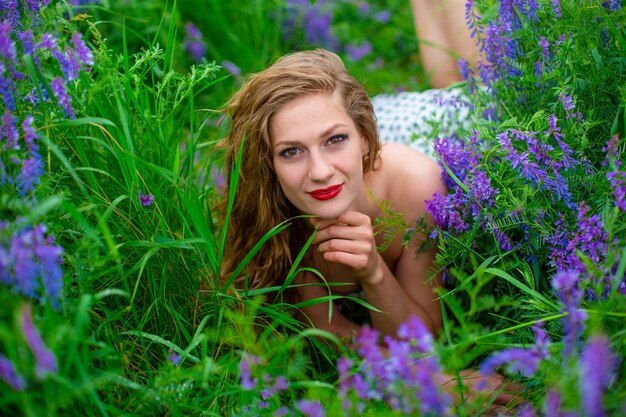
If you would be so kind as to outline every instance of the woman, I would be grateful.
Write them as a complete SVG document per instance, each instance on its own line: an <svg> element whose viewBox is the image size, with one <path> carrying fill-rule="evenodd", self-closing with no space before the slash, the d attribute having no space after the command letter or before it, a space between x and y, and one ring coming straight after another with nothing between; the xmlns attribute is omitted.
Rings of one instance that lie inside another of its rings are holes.
<svg viewBox="0 0 626 417"><path fill-rule="evenodd" d="M435 291L437 280L431 270L435 249L419 252L420 239L413 239L407 247L402 245L402 236L395 236L384 252L376 250L384 241L384 235L374 233L373 224L384 215L380 202L386 202L410 224L424 216L429 220L424 204L434 193L443 189L439 168L436 163L418 151L399 143L379 143L373 107L365 90L346 70L340 58L329 51L315 50L286 55L266 70L249 78L228 104L227 111L231 120L231 130L224 142L227 166L233 165L243 139L243 153L239 182L230 220L225 277L267 231L279 223L302 214L312 215L310 219L295 220L293 226L271 239L249 265L246 277L250 288L282 284L295 258L315 228L316 234L304 260L305 265L319 271L327 283L334 283L333 292L343 294L361 291L366 301L379 311L370 310L371 325L384 335L394 335L399 324L415 313L435 335L441 327L441 314ZM329 306L321 303L302 308L300 318L318 328L327 330L341 337L350 338L359 326L335 309L329 320ZM296 287L298 302L328 296L327 288L317 275L307 271L299 274L294 281Z"/></svg>
<svg viewBox="0 0 626 417"><path fill-rule="evenodd" d="M293 280L293 303L325 298L331 289L336 294L360 293L374 309L367 310L370 324L382 335L395 336L399 325L411 315L416 315L436 335L442 325L442 316L436 290L439 283L432 265L436 249L420 250L425 237L418 234L408 245L402 245L402 236L395 236L388 242L386 233L375 233L373 225L384 218L390 206L408 226L423 218L429 223L431 219L423 203L436 192L444 190L438 165L422 153L404 144L379 142L372 104L365 90L346 70L340 58L331 52L319 49L287 55L265 70L248 78L226 106L231 125L223 143L226 167L233 167L241 148L241 168L229 224L223 279L243 288L281 287L296 258L311 235L315 235L302 261L305 267ZM331 308L326 301L302 307L297 317L307 324L330 332L349 342L359 329L359 322L350 319L347 308ZM266 242L238 277L231 273L269 230L293 218L290 226ZM473 371L463 371L464 385L471 387L482 386L488 392L495 392L503 382L501 377L481 378ZM449 384L454 378L442 375L442 384L454 394L456 383ZM499 394L494 403L504 404L511 400L511 395Z"/></svg>

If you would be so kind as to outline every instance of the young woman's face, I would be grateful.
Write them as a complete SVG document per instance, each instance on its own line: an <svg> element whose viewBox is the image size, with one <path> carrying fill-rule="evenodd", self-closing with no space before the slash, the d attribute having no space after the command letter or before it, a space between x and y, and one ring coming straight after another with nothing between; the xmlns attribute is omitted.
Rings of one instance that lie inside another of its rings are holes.
<svg viewBox="0 0 626 417"><path fill-rule="evenodd" d="M274 168L283 192L290 202L302 212L329 219L336 218L352 207L358 197L363 191L363 156L367 151L366 143L348 114L338 93L317 93L297 98L289 102L275 114L271 122L270 130Z"/></svg>

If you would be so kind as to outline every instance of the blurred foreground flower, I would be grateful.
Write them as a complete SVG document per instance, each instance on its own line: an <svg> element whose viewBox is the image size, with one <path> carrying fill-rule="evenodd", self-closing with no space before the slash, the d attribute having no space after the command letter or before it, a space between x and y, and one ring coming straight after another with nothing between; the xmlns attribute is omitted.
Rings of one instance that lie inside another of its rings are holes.
<svg viewBox="0 0 626 417"><path fill-rule="evenodd" d="M25 389L26 385L25 379L20 375L17 372L12 362L7 358L4 355L0 354L0 378L7 384L17 391L21 391Z"/></svg>
<svg viewBox="0 0 626 417"><path fill-rule="evenodd" d="M417 316L412 316L398 327L398 340L388 336L384 338L388 355L383 355L378 332L368 327L363 327L361 332L355 339L359 359L355 361L344 357L340 358L337 365L340 373L339 392L346 415L358 415L363 412L366 402L383 400L394 410L409 415L415 414L445 416L450 415L452 403L450 396L439 389L438 378L442 372L438 362L438 357L434 355L433 337Z"/></svg>
<svg viewBox="0 0 626 417"><path fill-rule="evenodd" d="M56 373L58 369L56 357L52 351L46 347L37 329L34 324L32 316L32 311L30 305L25 303L20 310L20 324L24 337L32 352L36 360L36 372L38 377L42 378L48 373Z"/></svg>

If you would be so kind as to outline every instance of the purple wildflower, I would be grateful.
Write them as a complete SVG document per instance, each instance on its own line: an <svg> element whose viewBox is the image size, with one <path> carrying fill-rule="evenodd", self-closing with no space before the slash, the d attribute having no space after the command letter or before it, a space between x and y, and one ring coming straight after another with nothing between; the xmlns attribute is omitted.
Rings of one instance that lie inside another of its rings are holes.
<svg viewBox="0 0 626 417"><path fill-rule="evenodd" d="M524 403L519 407L517 417L536 417L536 414L532 404L528 403Z"/></svg>
<svg viewBox="0 0 626 417"><path fill-rule="evenodd" d="M150 194L146 194L145 196L140 190L139 195L139 199L142 205L146 207L151 205L153 202L153 196Z"/></svg>
<svg viewBox="0 0 626 417"><path fill-rule="evenodd" d="M201 62L206 53L206 45L203 40L203 36L201 32L192 22L188 22L185 26L186 36L184 40L185 49L197 62Z"/></svg>
<svg viewBox="0 0 626 417"><path fill-rule="evenodd" d="M37 49L47 49L52 53L54 54L57 50L58 49L57 45L57 41L55 37L51 34L47 32L42 35L38 44L37 45Z"/></svg>
<svg viewBox="0 0 626 417"><path fill-rule="evenodd" d="M557 18L561 18L562 14L561 11L561 7L560 0L551 0L551 5L554 12L555 17Z"/></svg>
<svg viewBox="0 0 626 417"><path fill-rule="evenodd" d="M368 55L372 52L372 45L367 41L363 41L360 46L353 44L347 44L346 48L348 55L348 59L352 61L358 61Z"/></svg>
<svg viewBox="0 0 626 417"><path fill-rule="evenodd" d="M13 272L13 278L12 283L14 284L17 291L29 297L36 298L38 284L37 279L39 275L39 268L34 257L31 245L32 241L32 234L29 230L19 233L15 233L11 238L9 249L11 257Z"/></svg>
<svg viewBox="0 0 626 417"><path fill-rule="evenodd" d="M536 78L542 78L543 74L543 62L539 61L536 61L534 64L534 74ZM540 86L540 84L537 84L537 86Z"/></svg>
<svg viewBox="0 0 626 417"><path fill-rule="evenodd" d="M71 98L66 90L66 81L60 77L56 77L50 82L50 86L57 100L58 106L63 109L67 117L73 119L75 118L75 112L71 105Z"/></svg>
<svg viewBox="0 0 626 417"><path fill-rule="evenodd" d="M26 381L22 376L18 374L12 362L7 358L4 355L0 354L0 378L7 384L17 391L23 391L26 387Z"/></svg>
<svg viewBox="0 0 626 417"><path fill-rule="evenodd" d="M468 61L464 58L460 58L457 63L461 75L466 82L468 92L471 96L476 90L474 72L470 67Z"/></svg>
<svg viewBox="0 0 626 417"><path fill-rule="evenodd" d="M39 137L36 130L33 126L34 119L31 115L27 115L24 119L22 125L22 129L24 133L24 139L27 148L31 156L34 157L38 154L38 146L36 142L35 142Z"/></svg>
<svg viewBox="0 0 626 417"><path fill-rule="evenodd" d="M2 145L2 149L10 149L19 150L19 146L18 142L19 134L16 127L16 123L17 119L12 113L9 109L5 109L5 111L2 117L2 124L0 127L0 144L3 139L6 139L6 143Z"/></svg>
<svg viewBox="0 0 626 417"><path fill-rule="evenodd" d="M617 11L621 8L621 0L609 0L609 10L616 12Z"/></svg>
<svg viewBox="0 0 626 417"><path fill-rule="evenodd" d="M167 360L169 361L176 366L180 365L180 364L182 361L182 357L177 352L172 349L170 349L168 353Z"/></svg>
<svg viewBox="0 0 626 417"><path fill-rule="evenodd" d="M222 66L231 74L236 77L240 77L241 75L241 70L237 65L230 61L226 60L222 61Z"/></svg>
<svg viewBox="0 0 626 417"><path fill-rule="evenodd" d="M586 312L578 309L578 305L582 298L582 292L579 287L579 276L576 272L570 271L559 271L553 278L551 283L564 305L563 310L568 314L563 318L564 328L564 354L568 355L573 352L574 346L579 339L584 329L584 323L587 317Z"/></svg>
<svg viewBox="0 0 626 417"><path fill-rule="evenodd" d="M7 60L11 64L16 63L17 59L17 52L16 47L14 42L11 38L11 34L13 31L13 25L11 21L5 20L3 12L3 19L0 23L0 56Z"/></svg>
<svg viewBox="0 0 626 417"><path fill-rule="evenodd" d="M550 52L549 51L550 44L548 40L544 37L542 36L540 39L539 43L538 43L541 48L541 53L543 57L548 57Z"/></svg>
<svg viewBox="0 0 626 417"><path fill-rule="evenodd" d="M252 366L258 364L260 360L255 356L248 353L244 353L239 363L240 385L243 390L251 390L255 388L257 384L257 379L252 377Z"/></svg>
<svg viewBox="0 0 626 417"><path fill-rule="evenodd" d="M17 0L4 0L0 2L0 9L2 12L2 20L15 25L20 25L20 15L18 9L18 4Z"/></svg>
<svg viewBox="0 0 626 417"><path fill-rule="evenodd" d="M62 247L54 244L54 239L50 236L43 242L38 242L34 247L34 254L38 259L41 266L41 276L44 292L51 302L53 307L58 307L58 301L61 296L63 284L63 271L61 267L63 251ZM39 232L39 236L43 237L44 227L43 231ZM43 224L35 227L42 228Z"/></svg>
<svg viewBox="0 0 626 417"><path fill-rule="evenodd" d="M325 417L325 409L319 401L303 400L299 400L296 405L297 409L307 417Z"/></svg>
<svg viewBox="0 0 626 417"><path fill-rule="evenodd" d="M477 46L482 50L484 44L480 36L480 32L481 28L477 23L480 21L480 17L474 12L474 0L466 0L465 5L465 22L467 26L470 30L470 35L472 38L476 38Z"/></svg>
<svg viewBox="0 0 626 417"><path fill-rule="evenodd" d="M544 417L561 417L562 415L560 411L562 400L560 394L556 391L550 390L546 396L543 406L544 412Z"/></svg>
<svg viewBox="0 0 626 417"><path fill-rule="evenodd" d="M415 345L418 353L431 353L434 348L434 340L432 334L420 319L415 315L410 315L406 321L399 325L397 333L399 338L410 342Z"/></svg>
<svg viewBox="0 0 626 417"><path fill-rule="evenodd" d="M94 65L94 61L93 54L91 50L82 39L82 35L76 31L71 38L71 42L74 46L75 52L81 65L88 71L90 67Z"/></svg>
<svg viewBox="0 0 626 417"><path fill-rule="evenodd" d="M15 101L15 83L10 77L6 77L2 75L4 72L4 65L0 60L0 93L3 102L8 109L14 111L16 110Z"/></svg>
<svg viewBox="0 0 626 417"><path fill-rule="evenodd" d="M13 285L16 291L30 297L34 298L38 296L42 299L49 299L55 308L61 295L62 285L62 271L60 266L62 262L61 258L63 251L61 247L54 244L52 237L45 237L46 229L45 225L39 224L34 227L25 229L12 234L9 245L8 250L0 246L0 281L7 285ZM41 286L38 279L41 278Z"/></svg>
<svg viewBox="0 0 626 417"><path fill-rule="evenodd" d="M22 197L33 191L36 185L40 184L40 177L43 173L43 166L39 157L30 157L23 160L21 170L17 178L17 182L18 194Z"/></svg>
<svg viewBox="0 0 626 417"><path fill-rule="evenodd" d="M339 43L331 31L331 27L333 15L332 10L332 5L322 0L320 0L305 7L306 13L304 17L304 26L307 43L324 47L328 49L335 50L339 49Z"/></svg>
<svg viewBox="0 0 626 417"><path fill-rule="evenodd" d="M527 0L527 4L528 8L527 12L525 14L529 21L537 21L537 12L539 9L539 5L537 1L538 0Z"/></svg>
<svg viewBox="0 0 626 417"><path fill-rule="evenodd" d="M386 24L390 22L391 18L391 12L388 10L383 10L374 14L374 19L382 24Z"/></svg>
<svg viewBox="0 0 626 417"><path fill-rule="evenodd" d="M594 417L604 417L606 414L604 408L602 395L605 388L609 386L614 376L614 368L617 363L616 358L613 354L610 349L608 340L603 335L598 335L589 340L581 355L580 362L581 377L580 380L580 389L584 414L585 416Z"/></svg>
<svg viewBox="0 0 626 417"><path fill-rule="evenodd" d="M536 342L534 346L530 348L511 348L500 351L492 355L480 365L480 372L484 375L490 375L501 365L507 364L509 372L513 373L519 372L526 377L532 377L535 373L539 365L540 361L548 356L548 352L547 347L550 342L546 333L543 329L543 322L538 322L533 327L533 331L535 332Z"/></svg>
<svg viewBox="0 0 626 417"><path fill-rule="evenodd" d="M575 108L575 104L572 96L567 94L567 87L561 92L559 93L559 97L566 111L566 119L574 118L582 123L583 119L582 113L578 112L572 112Z"/></svg>
<svg viewBox="0 0 626 417"><path fill-rule="evenodd" d="M619 136L615 134L607 143L603 150L606 154L606 158L603 164L604 166L611 165L613 169L612 172L607 172L606 176L609 181L615 199L615 203L622 211L626 211L626 172L622 171L621 168L622 163L619 159L619 150L618 148Z"/></svg>
<svg viewBox="0 0 626 417"><path fill-rule="evenodd" d="M42 378L48 373L56 373L58 369L56 357L52 351L46 347L39 333L34 324L32 316L32 312L29 304L24 304L20 313L20 321L22 330L24 337L32 352L37 362L36 371L38 377Z"/></svg>

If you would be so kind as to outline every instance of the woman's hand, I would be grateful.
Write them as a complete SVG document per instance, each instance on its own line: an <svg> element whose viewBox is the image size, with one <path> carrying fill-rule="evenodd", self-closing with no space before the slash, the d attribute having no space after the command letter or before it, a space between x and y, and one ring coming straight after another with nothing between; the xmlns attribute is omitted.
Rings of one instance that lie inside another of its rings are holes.
<svg viewBox="0 0 626 417"><path fill-rule="evenodd" d="M371 219L367 215L354 211L348 211L335 219L312 219L311 223L317 227L317 233L312 243L314 245L319 245L317 249L326 261L344 265L351 269L355 278L364 283L375 283L383 279L383 271L381 267L383 261L378 251L374 237Z"/></svg>

